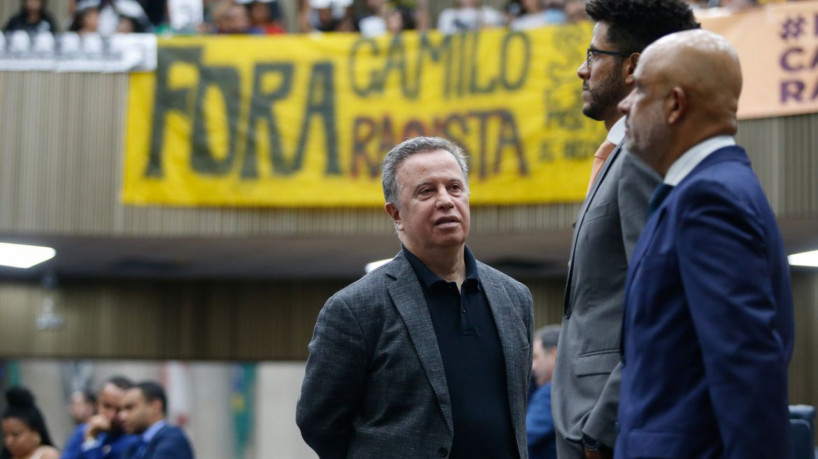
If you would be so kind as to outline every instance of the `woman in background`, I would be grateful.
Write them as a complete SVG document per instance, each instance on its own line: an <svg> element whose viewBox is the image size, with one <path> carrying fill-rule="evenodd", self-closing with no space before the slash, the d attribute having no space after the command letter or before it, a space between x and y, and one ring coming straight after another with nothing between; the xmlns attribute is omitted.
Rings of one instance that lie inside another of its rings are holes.
<svg viewBox="0 0 818 459"><path fill-rule="evenodd" d="M8 21L3 30L5 32L10 32L18 30L24 30L30 34L34 34L42 32L56 33L57 29L54 21L46 9L46 0L21 0L21 7L19 12Z"/></svg>
<svg viewBox="0 0 818 459"><path fill-rule="evenodd" d="M44 418L35 404L34 396L28 389L21 387L12 387L6 392L7 406L2 416L3 449L0 453L0 459L59 459L59 452L54 446L45 424Z"/></svg>

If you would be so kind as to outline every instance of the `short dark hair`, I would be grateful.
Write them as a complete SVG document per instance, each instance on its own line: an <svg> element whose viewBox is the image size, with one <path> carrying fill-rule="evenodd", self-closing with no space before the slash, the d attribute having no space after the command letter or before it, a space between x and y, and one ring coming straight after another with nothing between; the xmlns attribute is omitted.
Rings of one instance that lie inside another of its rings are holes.
<svg viewBox="0 0 818 459"><path fill-rule="evenodd" d="M163 415L167 415L167 401L164 389L160 384L154 381L144 381L134 385L133 388L139 389L148 403L158 400L161 402Z"/></svg>
<svg viewBox="0 0 818 459"><path fill-rule="evenodd" d="M97 399L96 394L95 394L89 390L83 390L79 392L81 392L84 398L85 403L92 404L90 405L95 405L97 401Z"/></svg>
<svg viewBox="0 0 818 459"><path fill-rule="evenodd" d="M541 342L543 349L547 350L558 346L558 344L561 327L560 325L549 325L536 330L534 340Z"/></svg>
<svg viewBox="0 0 818 459"><path fill-rule="evenodd" d="M690 5L685 0L588 0L585 10L594 22L605 22L609 27L607 40L618 47L617 51L634 53L643 51L649 44L666 35L680 31L699 28L700 24L696 20Z"/></svg>
<svg viewBox="0 0 818 459"><path fill-rule="evenodd" d="M132 388L134 384L131 380L126 377L119 375L114 376L110 377L103 382L102 387L108 384L111 384L123 391Z"/></svg>
<svg viewBox="0 0 818 459"><path fill-rule="evenodd" d="M7 406L2 414L2 420L13 418L20 420L31 430L38 433L41 439L41 445L53 446L54 444L45 423L44 417L36 405L34 396L27 388L20 386L16 386L8 389L6 393ZM0 458L11 458L10 454L4 447L0 454Z"/></svg>

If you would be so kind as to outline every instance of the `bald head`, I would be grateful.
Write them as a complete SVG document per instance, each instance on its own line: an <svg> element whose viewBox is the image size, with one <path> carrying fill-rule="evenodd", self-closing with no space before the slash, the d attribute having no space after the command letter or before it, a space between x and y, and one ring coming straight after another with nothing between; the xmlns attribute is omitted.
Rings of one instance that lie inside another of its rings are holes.
<svg viewBox="0 0 818 459"><path fill-rule="evenodd" d="M737 111L742 82L741 69L736 51L722 36L699 29L676 33L663 37L646 48L641 57L634 75L636 86L629 96L620 103L620 110L628 116L628 147L663 175L673 161L695 144L718 135L734 135L737 130Z"/></svg>
<svg viewBox="0 0 818 459"><path fill-rule="evenodd" d="M657 71L661 72L673 86L681 86L695 101L694 108L699 111L735 120L742 83L741 70L737 54L731 44L722 37L714 33L699 29L672 34L662 38L646 49L642 58L646 66L655 66Z"/></svg>

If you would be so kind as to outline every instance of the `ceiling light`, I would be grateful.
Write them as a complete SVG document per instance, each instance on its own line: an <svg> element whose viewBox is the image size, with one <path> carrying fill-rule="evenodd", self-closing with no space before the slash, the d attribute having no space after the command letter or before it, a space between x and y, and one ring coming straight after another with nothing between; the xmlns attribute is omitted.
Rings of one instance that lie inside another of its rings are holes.
<svg viewBox="0 0 818 459"><path fill-rule="evenodd" d="M55 256L56 252L53 248L48 247L28 245L4 243L0 243L0 265L18 268L29 268L52 258Z"/></svg>
<svg viewBox="0 0 818 459"><path fill-rule="evenodd" d="M390 258L367 263L365 266L365 272L368 273L389 262L393 260Z"/></svg>
<svg viewBox="0 0 818 459"><path fill-rule="evenodd" d="M814 250L816 251L804 252L788 256L788 260L790 265L795 266L814 267L818 267L818 250Z"/></svg>

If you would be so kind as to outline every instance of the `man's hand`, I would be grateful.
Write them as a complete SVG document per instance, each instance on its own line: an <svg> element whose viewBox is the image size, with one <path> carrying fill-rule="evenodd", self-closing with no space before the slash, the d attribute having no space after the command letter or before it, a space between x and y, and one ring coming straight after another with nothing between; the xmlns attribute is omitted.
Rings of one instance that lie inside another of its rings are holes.
<svg viewBox="0 0 818 459"><path fill-rule="evenodd" d="M607 449L604 451L594 451L587 449L589 448L584 448L585 459L613 459L613 450Z"/></svg>
<svg viewBox="0 0 818 459"><path fill-rule="evenodd" d="M99 414L92 417L88 420L84 436L84 440L95 439L98 437L100 433L109 431L111 427L111 422L107 418Z"/></svg>
<svg viewBox="0 0 818 459"><path fill-rule="evenodd" d="M599 442L587 435L583 433L582 440L585 459L613 459L613 450L605 445Z"/></svg>

